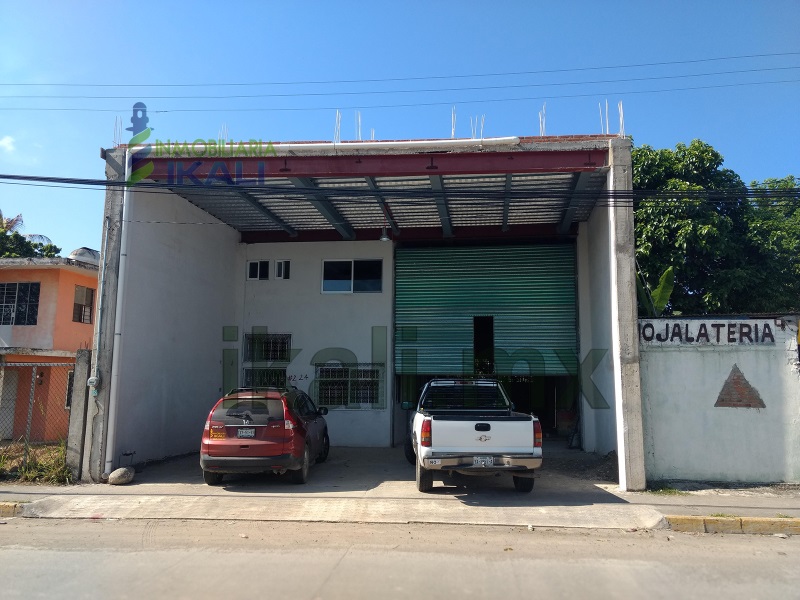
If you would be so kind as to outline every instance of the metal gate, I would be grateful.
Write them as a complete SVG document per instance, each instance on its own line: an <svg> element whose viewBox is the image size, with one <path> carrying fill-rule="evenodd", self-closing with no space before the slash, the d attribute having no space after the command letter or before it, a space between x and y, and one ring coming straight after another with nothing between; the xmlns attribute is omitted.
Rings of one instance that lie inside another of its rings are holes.
<svg viewBox="0 0 800 600"><path fill-rule="evenodd" d="M75 365L70 363L32 363L0 363L0 477L8 475L30 480L43 480L64 482L68 479L65 461Z"/></svg>
<svg viewBox="0 0 800 600"><path fill-rule="evenodd" d="M575 251L574 244L541 244L522 246L409 248L396 250L395 310L396 333L395 344L395 372L404 375L474 375L474 359L475 317L491 317L494 341L494 374L511 375L517 362L525 363L531 375L565 376L577 374L577 305Z"/></svg>

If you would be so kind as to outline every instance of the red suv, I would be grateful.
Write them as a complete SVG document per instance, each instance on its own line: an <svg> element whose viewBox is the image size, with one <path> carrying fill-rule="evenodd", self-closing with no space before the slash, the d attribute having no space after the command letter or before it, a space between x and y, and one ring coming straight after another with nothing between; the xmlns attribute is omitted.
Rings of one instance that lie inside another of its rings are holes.
<svg viewBox="0 0 800 600"><path fill-rule="evenodd" d="M289 472L292 482L300 484L307 482L309 468L312 462L322 463L327 459L330 445L326 421L323 417L328 411L326 407L317 408L307 394L297 389L268 388L256 390L244 389L235 390L219 400L209 414L202 435L200 462L205 482L210 485L219 484L225 473L238 473Z"/></svg>

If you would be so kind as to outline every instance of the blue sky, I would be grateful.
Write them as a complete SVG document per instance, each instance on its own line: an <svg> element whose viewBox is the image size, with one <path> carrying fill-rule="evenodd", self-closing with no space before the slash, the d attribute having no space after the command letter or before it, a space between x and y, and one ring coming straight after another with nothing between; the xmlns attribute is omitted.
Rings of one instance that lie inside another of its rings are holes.
<svg viewBox="0 0 800 600"><path fill-rule="evenodd" d="M439 2L191 2L0 2L0 173L93 178L105 177L98 149L113 146L115 117L128 127L133 102L147 103L154 138L180 140L216 138L225 125L230 140L332 140L337 106L341 111L341 140L356 139L355 110L360 106L362 137L381 139L451 137L451 106L457 106L457 137L470 137L470 118L484 117L484 136L539 135L539 112L546 102L546 130L549 135L600 133L599 105L608 102L610 132L618 132L617 102L623 102L626 133L637 143L662 148L699 138L712 144L745 181L800 174L800 5L797 0L761 2ZM103 191L0 185L0 207L6 217L23 213L26 233L47 234L67 254L78 246L101 247ZM201 87L168 87L164 84L208 84ZM198 98L198 96L259 96L246 98ZM733 59L740 56L786 54Z"/></svg>

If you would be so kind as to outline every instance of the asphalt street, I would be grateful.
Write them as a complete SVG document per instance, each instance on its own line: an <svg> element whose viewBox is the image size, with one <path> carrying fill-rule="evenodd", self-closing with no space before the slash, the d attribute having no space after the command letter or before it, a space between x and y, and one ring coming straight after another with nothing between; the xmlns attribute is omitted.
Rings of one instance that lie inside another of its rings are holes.
<svg viewBox="0 0 800 600"><path fill-rule="evenodd" d="M345 524L248 521L110 520L10 519L0 526L0 578L3 598L186 598L257 597L292 599L410 598L638 598L796 598L800 583L800 538L675 533L664 530L619 531L418 524Z"/></svg>

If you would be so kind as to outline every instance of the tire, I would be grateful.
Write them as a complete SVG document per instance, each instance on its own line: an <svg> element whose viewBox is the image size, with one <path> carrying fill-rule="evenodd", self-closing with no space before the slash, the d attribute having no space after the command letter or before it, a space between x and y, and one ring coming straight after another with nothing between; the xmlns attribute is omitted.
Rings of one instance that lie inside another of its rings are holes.
<svg viewBox="0 0 800 600"><path fill-rule="evenodd" d="M223 478L223 474L211 472L203 470L203 479L206 484L211 485L216 485L220 484Z"/></svg>
<svg viewBox="0 0 800 600"><path fill-rule="evenodd" d="M416 484L419 492L431 492L433 485L433 474L431 470L426 469L421 466L418 460L416 462Z"/></svg>
<svg viewBox="0 0 800 600"><path fill-rule="evenodd" d="M513 476L513 481L516 491L524 493L528 493L532 491L534 487L535 480L532 478Z"/></svg>
<svg viewBox="0 0 800 600"><path fill-rule="evenodd" d="M412 465L416 463L416 454L414 450L413 443L409 435L404 444L404 454L407 461Z"/></svg>
<svg viewBox="0 0 800 600"><path fill-rule="evenodd" d="M327 431L324 434L322 445L322 449L320 454L315 461L318 463L322 463L326 461L328 457L330 448L330 444L329 437Z"/></svg>
<svg viewBox="0 0 800 600"><path fill-rule="evenodd" d="M304 449L303 460L302 465L300 469L291 471L291 482L297 484L303 484L307 483L310 464L310 451L307 444Z"/></svg>

